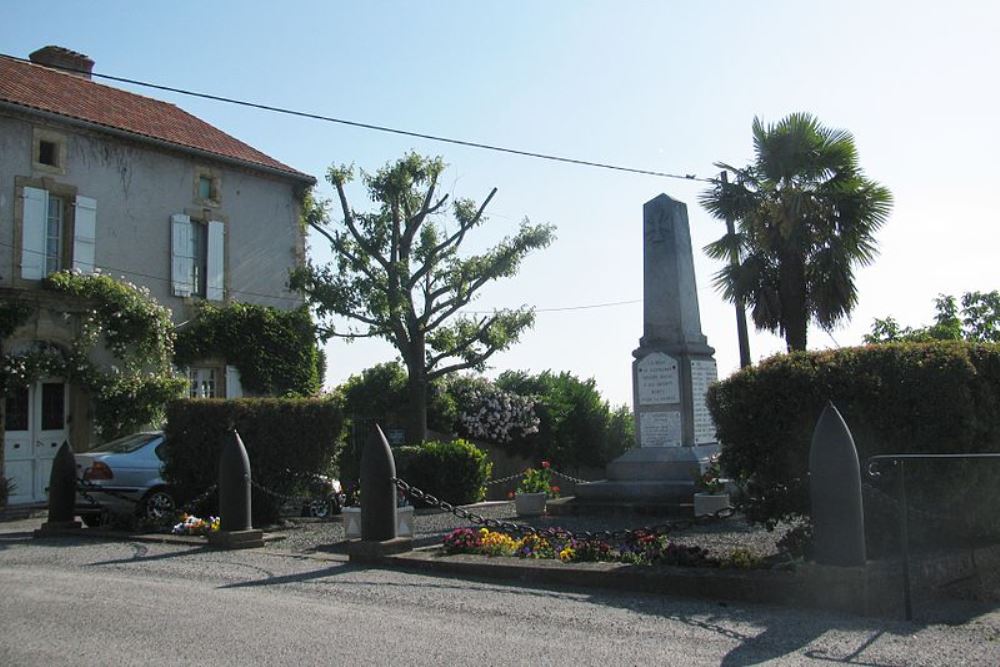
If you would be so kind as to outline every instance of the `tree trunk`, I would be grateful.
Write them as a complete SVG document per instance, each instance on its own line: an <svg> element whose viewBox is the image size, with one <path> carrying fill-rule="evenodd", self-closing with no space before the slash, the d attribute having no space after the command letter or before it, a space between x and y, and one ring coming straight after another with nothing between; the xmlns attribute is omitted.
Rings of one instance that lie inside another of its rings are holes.
<svg viewBox="0 0 1000 667"><path fill-rule="evenodd" d="M810 317L806 300L806 282L804 260L797 252L782 253L781 261L779 290L781 305L781 320L788 352L806 350L808 324Z"/></svg>
<svg viewBox="0 0 1000 667"><path fill-rule="evenodd" d="M406 359L408 371L408 415L406 427L406 445L416 445L421 443L426 439L427 427L427 387L426 370L424 366L424 340L422 336L415 336L412 342Z"/></svg>

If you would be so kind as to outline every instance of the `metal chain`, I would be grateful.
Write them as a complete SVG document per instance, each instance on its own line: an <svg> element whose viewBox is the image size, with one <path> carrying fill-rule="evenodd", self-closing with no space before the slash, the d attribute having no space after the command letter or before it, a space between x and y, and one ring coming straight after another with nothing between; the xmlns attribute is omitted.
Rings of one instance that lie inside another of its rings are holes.
<svg viewBox="0 0 1000 667"><path fill-rule="evenodd" d="M312 496L298 496L283 494L268 488L251 478L251 485L255 488L264 493L271 496L287 502L307 502L316 498Z"/></svg>
<svg viewBox="0 0 1000 667"><path fill-rule="evenodd" d="M525 474L524 472L520 472L506 477L486 482L485 486L491 486L499 484L523 477Z"/></svg>
<svg viewBox="0 0 1000 667"><path fill-rule="evenodd" d="M523 471L503 478L490 481L485 484L487 486L491 486L499 484L523 477L526 473ZM575 483L588 483L592 480L585 480L571 476L550 468L550 472L559 477Z"/></svg>
<svg viewBox="0 0 1000 667"><path fill-rule="evenodd" d="M553 474L557 476L572 482L577 483L589 483L593 480L585 480L567 475L558 471L554 469L550 469Z"/></svg>
<svg viewBox="0 0 1000 667"><path fill-rule="evenodd" d="M723 508L714 513L690 519L684 519L641 528L610 531L572 531L561 528L538 528L529 525L483 517L460 507L455 506L417 488L398 478L391 478L394 485L405 494L431 506L451 513L457 517L487 528L521 536L530 535L568 540L575 539L589 541L597 539L614 540L628 540L652 535L659 536L696 526L720 522L733 516L736 511L733 507Z"/></svg>
<svg viewBox="0 0 1000 667"><path fill-rule="evenodd" d="M198 496L188 502L182 507L179 509L183 512L189 512L206 499L218 488L218 484L213 484Z"/></svg>
<svg viewBox="0 0 1000 667"><path fill-rule="evenodd" d="M137 505L139 501L120 492L100 487L90 480L79 478L78 481L77 491L93 505L101 504L91 496L90 492L106 494Z"/></svg>

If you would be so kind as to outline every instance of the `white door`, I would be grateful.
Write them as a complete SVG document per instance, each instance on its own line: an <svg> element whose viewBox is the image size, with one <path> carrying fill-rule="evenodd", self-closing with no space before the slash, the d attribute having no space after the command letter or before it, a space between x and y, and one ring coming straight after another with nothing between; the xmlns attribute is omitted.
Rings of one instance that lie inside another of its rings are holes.
<svg viewBox="0 0 1000 667"><path fill-rule="evenodd" d="M47 489L53 460L61 445L68 440L69 432L67 425L68 385L60 379L46 379L35 383L29 387L9 392L6 398L5 427L5 475L14 481L15 487L10 497L11 504L47 501Z"/></svg>

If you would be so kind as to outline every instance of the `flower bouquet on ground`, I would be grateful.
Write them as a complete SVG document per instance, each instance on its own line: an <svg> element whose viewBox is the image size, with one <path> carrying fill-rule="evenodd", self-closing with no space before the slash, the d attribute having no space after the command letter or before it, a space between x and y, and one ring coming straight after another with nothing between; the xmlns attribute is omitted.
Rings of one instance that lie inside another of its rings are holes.
<svg viewBox="0 0 1000 667"><path fill-rule="evenodd" d="M203 519L193 515L181 514L181 522L175 525L171 532L176 535L206 536L210 533L218 531L220 526L220 518L211 516L207 519Z"/></svg>

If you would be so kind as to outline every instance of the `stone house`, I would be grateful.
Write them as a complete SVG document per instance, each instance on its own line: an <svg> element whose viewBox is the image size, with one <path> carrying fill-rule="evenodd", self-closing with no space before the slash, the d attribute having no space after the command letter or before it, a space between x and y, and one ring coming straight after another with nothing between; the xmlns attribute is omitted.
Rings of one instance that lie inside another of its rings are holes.
<svg viewBox="0 0 1000 667"><path fill-rule="evenodd" d="M169 308L176 327L192 318L197 303L238 301L285 308L299 307L304 300L287 289L288 272L304 260L304 230L299 220L303 194L316 180L266 155L173 105L97 82L90 77L94 62L84 55L50 45L31 54L30 61L0 55L0 300L26 299L36 308L32 319L1 344L7 353L47 346L66 349L76 333L67 324L73 305L40 288L41 280L54 271L71 268L84 272L99 271L147 288L159 303ZM12 502L43 500L52 456L66 439L79 451L91 443L92 427L86 394L61 378L42 378L24 390L12 390L4 398L4 458L0 470L18 484ZM225 359L209 359L188 370L192 396L241 396L238 375Z"/></svg>

